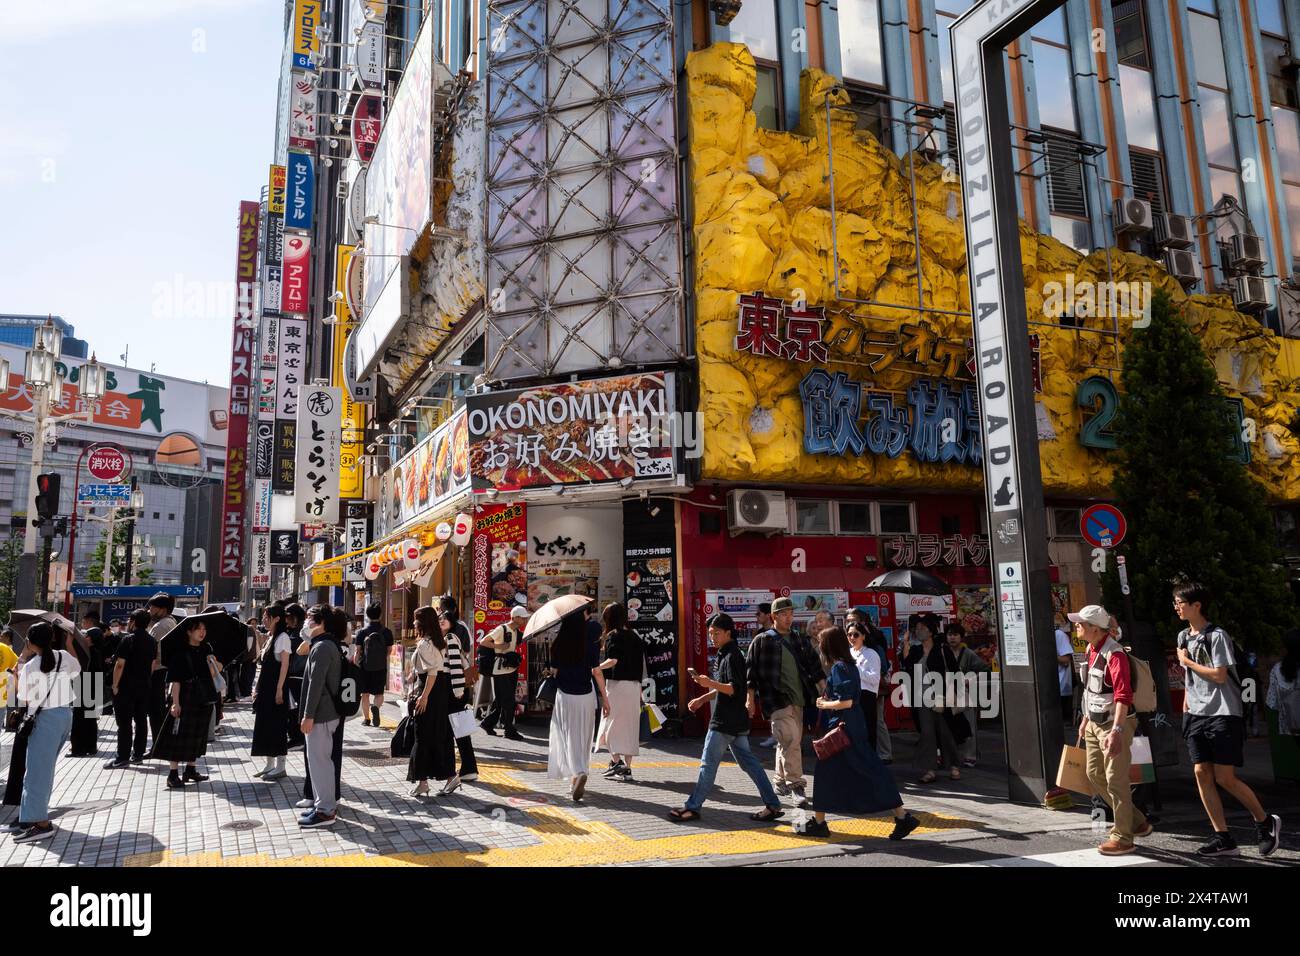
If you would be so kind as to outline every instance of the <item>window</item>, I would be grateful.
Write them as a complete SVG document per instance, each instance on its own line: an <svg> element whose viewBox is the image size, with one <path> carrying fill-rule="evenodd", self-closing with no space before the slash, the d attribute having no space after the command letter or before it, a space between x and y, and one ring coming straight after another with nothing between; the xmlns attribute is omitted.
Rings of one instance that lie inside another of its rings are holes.
<svg viewBox="0 0 1300 956"><path fill-rule="evenodd" d="M1261 36L1264 53L1265 66L1267 74L1270 100L1273 104L1295 108L1300 107L1294 75L1284 68L1284 57L1289 57L1289 42L1282 37L1272 36L1265 34Z"/></svg>
<svg viewBox="0 0 1300 956"><path fill-rule="evenodd" d="M1130 165L1135 197L1147 201L1151 206L1154 214L1162 214L1168 210L1166 179L1162 158L1158 155L1137 150L1130 150Z"/></svg>
<svg viewBox="0 0 1300 956"><path fill-rule="evenodd" d="M1256 9L1259 20L1259 28L1262 33L1285 36L1287 32L1287 24L1282 0L1257 0Z"/></svg>
<svg viewBox="0 0 1300 956"><path fill-rule="evenodd" d="M1241 191L1238 176L1237 155L1234 142L1227 93L1202 85L1199 90L1203 134L1207 159L1210 169L1212 192L1211 201L1216 204L1222 195L1229 194L1240 199Z"/></svg>
<svg viewBox="0 0 1300 956"><path fill-rule="evenodd" d="M776 67L759 64L757 71L757 87L753 106L758 127L771 130L778 130L782 128L781 120L782 116L779 72Z"/></svg>
<svg viewBox="0 0 1300 956"><path fill-rule="evenodd" d="M1145 70L1150 68L1149 54L1143 13L1142 0L1118 0L1113 5L1113 16L1115 32L1117 57L1121 66L1121 73L1124 66L1140 68Z"/></svg>
<svg viewBox="0 0 1300 956"><path fill-rule="evenodd" d="M884 79L879 7L877 0L838 0L838 23L842 74L846 81L854 80L883 87Z"/></svg>
<svg viewBox="0 0 1300 956"><path fill-rule="evenodd" d="M168 516L168 520L171 521L175 521L175 514L173 513L169 513Z"/></svg>
<svg viewBox="0 0 1300 956"><path fill-rule="evenodd" d="M1068 50L1042 41L1035 41L1033 45L1035 79L1040 125L1077 132L1078 128L1075 111L1072 67Z"/></svg>
<svg viewBox="0 0 1300 956"><path fill-rule="evenodd" d="M1158 122L1155 109L1151 74L1144 70L1122 64L1119 69L1122 104L1128 142L1130 146L1159 152Z"/></svg>
<svg viewBox="0 0 1300 956"><path fill-rule="evenodd" d="M831 524L831 502L823 500L802 500L796 499L791 502L791 533L803 535L828 535L832 533Z"/></svg>
<svg viewBox="0 0 1300 956"><path fill-rule="evenodd" d="M1058 8L1034 26L1031 30L1031 35L1035 38L1045 39L1063 45L1067 44L1067 33L1064 9Z"/></svg>
<svg viewBox="0 0 1300 956"><path fill-rule="evenodd" d="M1082 539L1080 525L1082 509L1078 508L1051 508L1053 531L1053 537L1063 539Z"/></svg>
<svg viewBox="0 0 1300 956"><path fill-rule="evenodd" d="M1049 135L1045 145L1048 166L1047 187L1051 213L1085 218L1088 214L1084 183L1084 165L1077 146L1077 137L1052 131Z"/></svg>
<svg viewBox="0 0 1300 956"><path fill-rule="evenodd" d="M842 501L837 503L838 533L848 535L867 535L872 533L871 506L869 502L848 502Z"/></svg>
<svg viewBox="0 0 1300 956"><path fill-rule="evenodd" d="M757 67L757 88L754 105L758 125L763 128L777 130L782 128L782 116L780 90L780 44L775 7L770 4L752 4L744 4L728 27L731 41L746 45L755 59Z"/></svg>
<svg viewBox="0 0 1300 956"><path fill-rule="evenodd" d="M1219 22L1216 18L1195 13L1189 13L1190 39L1196 74L1197 82L1225 89L1227 85L1226 70Z"/></svg>
<svg viewBox="0 0 1300 956"><path fill-rule="evenodd" d="M850 97L852 107L857 117L857 129L868 131L879 141L883 142L890 123L888 101L882 97L882 91L846 82L845 88Z"/></svg>
<svg viewBox="0 0 1300 956"><path fill-rule="evenodd" d="M910 534L914 532L912 509L911 503L903 502L882 502L877 505L879 516L879 534Z"/></svg>
<svg viewBox="0 0 1300 956"><path fill-rule="evenodd" d="M160 518L160 513L158 512L154 512L153 515L153 519L155 520L159 520Z"/></svg>

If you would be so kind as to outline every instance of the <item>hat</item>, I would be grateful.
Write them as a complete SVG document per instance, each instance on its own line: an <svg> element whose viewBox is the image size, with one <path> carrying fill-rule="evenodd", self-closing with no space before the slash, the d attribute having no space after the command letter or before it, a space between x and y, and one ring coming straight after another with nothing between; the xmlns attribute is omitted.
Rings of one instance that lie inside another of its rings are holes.
<svg viewBox="0 0 1300 956"><path fill-rule="evenodd" d="M734 632L734 622L730 615L723 612L717 612L708 619L707 626L729 632Z"/></svg>
<svg viewBox="0 0 1300 956"><path fill-rule="evenodd" d="M510 610L510 617L513 619L529 617L529 612L524 606L516 605Z"/></svg>
<svg viewBox="0 0 1300 956"><path fill-rule="evenodd" d="M794 603L791 598L782 596L776 599L772 602L771 613L774 614L784 611L794 609Z"/></svg>
<svg viewBox="0 0 1300 956"><path fill-rule="evenodd" d="M1068 619L1073 622L1090 624L1105 629L1110 627L1111 617L1104 607L1097 605L1087 605L1076 613L1067 614Z"/></svg>

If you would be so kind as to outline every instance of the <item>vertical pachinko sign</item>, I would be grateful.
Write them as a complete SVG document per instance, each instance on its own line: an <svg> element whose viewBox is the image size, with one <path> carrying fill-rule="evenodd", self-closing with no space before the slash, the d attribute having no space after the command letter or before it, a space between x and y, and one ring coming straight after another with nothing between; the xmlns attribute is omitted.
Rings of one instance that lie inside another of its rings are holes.
<svg viewBox="0 0 1300 956"><path fill-rule="evenodd" d="M240 203L235 317L233 332L230 392L228 411L227 454L224 481L221 541L220 577L242 578L244 561L248 431L254 388L253 364L254 352L253 290L257 279L257 262L260 207L259 202L245 201Z"/></svg>

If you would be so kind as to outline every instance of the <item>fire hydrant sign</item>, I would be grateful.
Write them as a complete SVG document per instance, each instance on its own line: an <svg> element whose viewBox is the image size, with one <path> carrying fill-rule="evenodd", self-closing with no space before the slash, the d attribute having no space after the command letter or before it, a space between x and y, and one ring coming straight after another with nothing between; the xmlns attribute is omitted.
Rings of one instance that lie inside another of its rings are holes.
<svg viewBox="0 0 1300 956"><path fill-rule="evenodd" d="M296 523L339 525L340 499L340 466L342 395L339 387L313 385L300 388L296 434L296 463L294 487Z"/></svg>
<svg viewBox="0 0 1300 956"><path fill-rule="evenodd" d="M92 477L103 483L115 483L120 481L126 476L128 469L127 459L121 450L114 446L108 445L95 445L88 453L87 469Z"/></svg>

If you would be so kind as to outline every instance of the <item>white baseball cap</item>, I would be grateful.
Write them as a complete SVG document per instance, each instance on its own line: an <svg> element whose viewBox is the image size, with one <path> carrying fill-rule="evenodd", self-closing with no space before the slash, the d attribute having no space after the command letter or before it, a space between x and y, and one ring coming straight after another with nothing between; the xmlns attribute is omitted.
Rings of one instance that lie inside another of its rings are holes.
<svg viewBox="0 0 1300 956"><path fill-rule="evenodd" d="M512 619L526 618L529 617L529 612L524 606L516 605L511 610L510 615Z"/></svg>
<svg viewBox="0 0 1300 956"><path fill-rule="evenodd" d="M1073 622L1090 624L1105 629L1110 627L1111 621L1111 616L1104 607L1097 605L1087 605L1077 612L1067 614L1068 619Z"/></svg>

